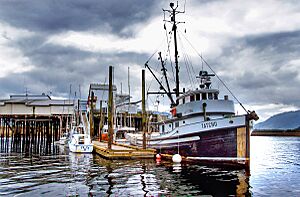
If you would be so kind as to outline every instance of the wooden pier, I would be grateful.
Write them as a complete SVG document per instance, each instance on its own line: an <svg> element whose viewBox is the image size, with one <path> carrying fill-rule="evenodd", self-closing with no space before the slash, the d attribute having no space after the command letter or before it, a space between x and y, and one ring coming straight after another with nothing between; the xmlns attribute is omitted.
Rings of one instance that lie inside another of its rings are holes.
<svg viewBox="0 0 300 197"><path fill-rule="evenodd" d="M37 154L47 154L54 150L54 143L52 142L59 140L60 136L67 128L67 122L70 122L73 112L73 102L69 100L59 100L51 99L50 96L44 94L40 95L29 95L11 95L9 99L0 100L0 151L9 152L23 152Z"/></svg>
<svg viewBox="0 0 300 197"><path fill-rule="evenodd" d="M152 149L144 149L137 147L128 145L120 144L112 144L111 149L108 149L108 143L106 142L93 141L94 147L94 152L107 159L125 159L123 160L130 159L139 159L144 158L142 159L149 158L155 158L156 152L156 150Z"/></svg>

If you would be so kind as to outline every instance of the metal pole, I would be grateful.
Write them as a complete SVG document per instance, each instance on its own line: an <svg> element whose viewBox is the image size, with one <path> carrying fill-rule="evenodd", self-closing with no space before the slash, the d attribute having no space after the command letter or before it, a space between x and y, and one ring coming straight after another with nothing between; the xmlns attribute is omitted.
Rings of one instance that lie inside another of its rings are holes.
<svg viewBox="0 0 300 197"><path fill-rule="evenodd" d="M109 66L109 92L108 109L108 150L111 150L112 146L113 136L113 92L112 83L113 67L111 66Z"/></svg>
<svg viewBox="0 0 300 197"><path fill-rule="evenodd" d="M94 124L93 118L94 120L94 105L93 107L94 101L94 93L92 90L90 101L90 106L91 104L90 111L89 119L90 121L90 133L91 141L94 135L94 126L93 122Z"/></svg>
<svg viewBox="0 0 300 197"><path fill-rule="evenodd" d="M102 100L100 100L100 117L99 132L99 141L103 140L102 139L102 135L103 123L103 113L102 104Z"/></svg>
<svg viewBox="0 0 300 197"><path fill-rule="evenodd" d="M173 22L173 26L172 30L174 31L174 39L175 55L175 61L176 77L176 88L175 93L176 91L176 97L179 97L179 74L178 57L177 40L177 31L176 18L175 20L176 11L175 13L176 8L173 8L171 5L172 11L173 9L171 20ZM176 100L176 104L178 105L178 100Z"/></svg>

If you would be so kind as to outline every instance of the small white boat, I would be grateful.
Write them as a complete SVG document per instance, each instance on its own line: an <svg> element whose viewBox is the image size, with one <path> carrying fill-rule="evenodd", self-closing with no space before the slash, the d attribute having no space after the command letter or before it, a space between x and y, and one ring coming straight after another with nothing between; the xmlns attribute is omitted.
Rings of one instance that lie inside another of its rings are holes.
<svg viewBox="0 0 300 197"><path fill-rule="evenodd" d="M68 142L68 133L63 133L61 137L60 136L59 144L62 145L66 145Z"/></svg>
<svg viewBox="0 0 300 197"><path fill-rule="evenodd" d="M116 129L114 129L114 141L115 143L124 144L128 144L130 143L128 139L126 139L126 135L129 133L136 133L136 129L134 127L130 127L124 126L126 127L119 127Z"/></svg>
<svg viewBox="0 0 300 197"><path fill-rule="evenodd" d="M69 144L69 149L71 152L82 153L92 153L93 149L93 145L91 142L90 135L84 133L84 129L83 126L80 125L72 128Z"/></svg>

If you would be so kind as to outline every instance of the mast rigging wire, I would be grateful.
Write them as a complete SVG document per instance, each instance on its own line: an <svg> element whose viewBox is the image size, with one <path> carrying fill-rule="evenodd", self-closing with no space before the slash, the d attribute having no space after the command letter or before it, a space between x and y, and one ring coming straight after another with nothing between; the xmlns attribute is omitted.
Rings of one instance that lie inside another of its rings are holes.
<svg viewBox="0 0 300 197"><path fill-rule="evenodd" d="M223 85L233 97L239 104L244 110L248 115L249 113L249 112L243 105L239 100L233 93L225 83L217 74L208 63L203 57L194 47L188 39L183 35L183 36L185 39L189 44L195 51L196 53L208 67L215 75Z"/></svg>
<svg viewBox="0 0 300 197"><path fill-rule="evenodd" d="M188 74L191 85L192 90L195 86L196 82L194 77L193 76L193 74L191 70L195 71L194 70L193 67L193 66L188 55L184 46L182 40L180 36L180 34L178 34L179 40L182 47L183 55L184 60ZM194 76L197 76L196 75L196 73L194 72Z"/></svg>
<svg viewBox="0 0 300 197"><path fill-rule="evenodd" d="M168 32L166 26L166 21L164 20L165 21L164 26L165 31L166 35L167 43L167 53L169 56L171 69L173 74L174 82L175 80L175 76L173 67L171 57L170 45L172 38L171 40L172 35L172 31L169 32L170 36L170 40L168 37ZM165 15L165 12L164 13Z"/></svg>

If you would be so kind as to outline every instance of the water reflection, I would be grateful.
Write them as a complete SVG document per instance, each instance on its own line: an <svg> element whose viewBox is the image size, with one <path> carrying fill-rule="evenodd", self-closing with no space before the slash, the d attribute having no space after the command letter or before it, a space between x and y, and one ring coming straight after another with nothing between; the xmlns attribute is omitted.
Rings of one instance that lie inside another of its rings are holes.
<svg viewBox="0 0 300 197"><path fill-rule="evenodd" d="M181 163L173 163L172 166L173 167L173 171L174 173L178 173L181 172Z"/></svg>
<svg viewBox="0 0 300 197"><path fill-rule="evenodd" d="M107 170L105 176L99 174L93 178L92 184L94 183L101 184L101 188L105 188L106 195L117 194L136 196L158 196L163 194L167 194L172 196L189 195L219 195L223 196L230 195L249 195L249 190L248 177L244 170L234 170L234 171L218 168L211 168L203 166L184 164L174 164L163 160L159 166L155 161L124 161L120 162L116 161L108 161L94 155L96 162L99 166L105 166ZM102 180L105 178L106 182Z"/></svg>
<svg viewBox="0 0 300 197"><path fill-rule="evenodd" d="M210 195L214 196L243 195L249 195L249 178L244 170L233 170L195 165L183 163L179 164L174 164L170 161L140 160L107 160L92 154L78 154L69 152L68 149L62 146L58 146L54 148L56 151L49 155L36 155L26 156L21 153L0 153L0 196L12 196L16 195L25 196L128 196L187 196Z"/></svg>
<svg viewBox="0 0 300 197"><path fill-rule="evenodd" d="M69 189L65 191L65 192L67 196L77 196L84 191L86 192L84 193L89 193L91 189L90 184L91 186L91 180L92 163L93 155L91 154L81 154L77 153L69 152L68 158L71 180L67 188Z"/></svg>
<svg viewBox="0 0 300 197"><path fill-rule="evenodd" d="M34 144L32 140L28 142L24 140L14 140L13 141L11 137L6 138L4 137L0 137L0 152L3 153L21 153L25 155L27 157L34 155L50 155L59 154L59 149L60 147L55 145L55 144L50 141L45 139L35 143Z"/></svg>

